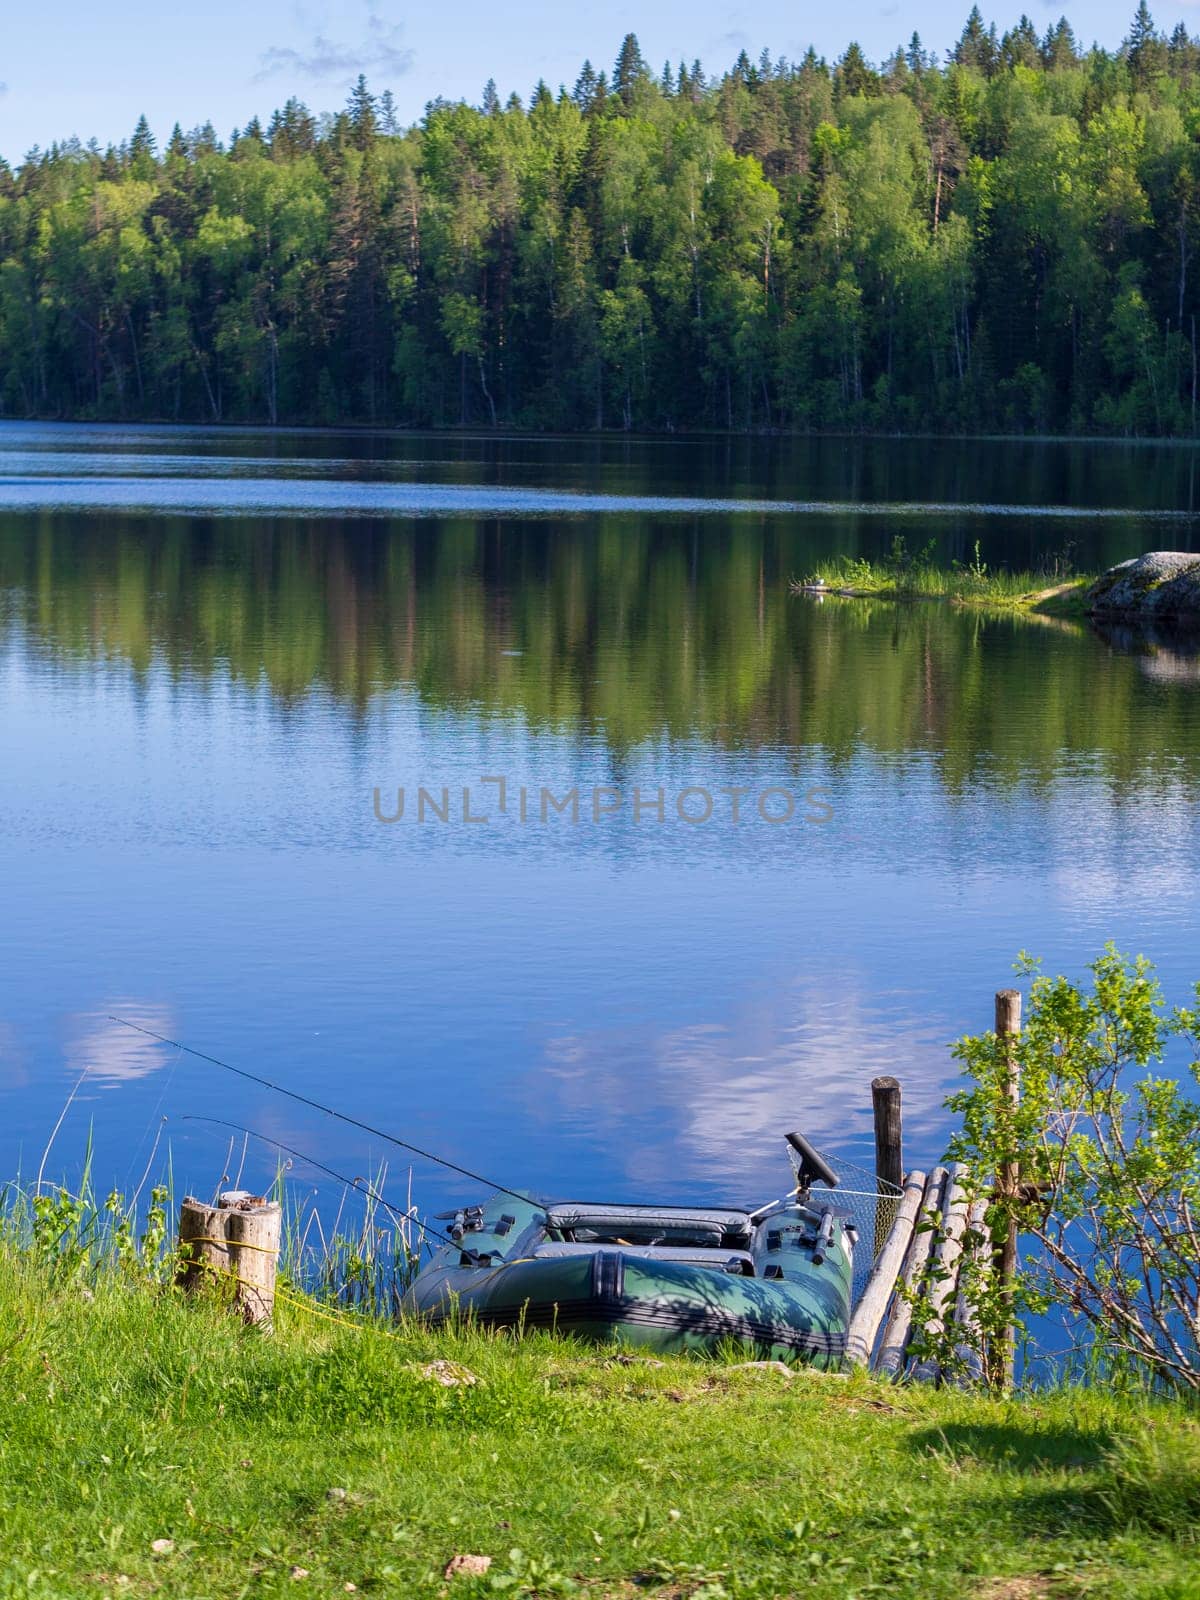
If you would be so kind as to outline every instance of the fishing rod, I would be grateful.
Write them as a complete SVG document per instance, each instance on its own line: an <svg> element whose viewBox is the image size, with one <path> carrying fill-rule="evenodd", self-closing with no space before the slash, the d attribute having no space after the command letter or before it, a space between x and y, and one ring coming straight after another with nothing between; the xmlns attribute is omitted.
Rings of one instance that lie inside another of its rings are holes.
<svg viewBox="0 0 1200 1600"><path fill-rule="evenodd" d="M399 1138L383 1130L253 1073L123 1018L109 1014L109 1020L293 1100L332 1118L359 1129L476 1182L528 1204L539 1205L533 1198Z"/></svg>
<svg viewBox="0 0 1200 1600"><path fill-rule="evenodd" d="M461 1248L459 1242L419 1218L411 1219L408 1213L399 1214L383 1195L372 1186L356 1179L348 1178L309 1155L278 1140L232 1121L196 1114L186 1114L179 1120L201 1122L226 1128L261 1141L319 1170L343 1185L363 1193L382 1206L400 1230L403 1220L416 1220L423 1231L448 1244Z"/></svg>

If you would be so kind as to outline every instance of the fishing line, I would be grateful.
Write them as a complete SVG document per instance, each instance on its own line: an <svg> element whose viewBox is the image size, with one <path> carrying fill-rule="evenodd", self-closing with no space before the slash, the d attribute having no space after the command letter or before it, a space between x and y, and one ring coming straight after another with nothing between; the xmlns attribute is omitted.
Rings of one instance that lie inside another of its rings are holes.
<svg viewBox="0 0 1200 1600"><path fill-rule="evenodd" d="M531 1205L539 1205L532 1197L491 1180L482 1175L405 1141L379 1128L336 1110L296 1091L292 1090L123 1018L111 1014L108 1019L249 1081L285 1096L308 1107L383 1140L481 1184Z"/></svg>
<svg viewBox="0 0 1200 1600"><path fill-rule="evenodd" d="M343 1185L363 1193L380 1204L400 1230L404 1220L414 1220L423 1231L456 1248L461 1248L461 1244L419 1218L410 1218L407 1213L401 1214L372 1186L356 1179L348 1178L312 1157L278 1140L228 1120L188 1113L179 1120L202 1122L227 1128L264 1142L321 1171Z"/></svg>

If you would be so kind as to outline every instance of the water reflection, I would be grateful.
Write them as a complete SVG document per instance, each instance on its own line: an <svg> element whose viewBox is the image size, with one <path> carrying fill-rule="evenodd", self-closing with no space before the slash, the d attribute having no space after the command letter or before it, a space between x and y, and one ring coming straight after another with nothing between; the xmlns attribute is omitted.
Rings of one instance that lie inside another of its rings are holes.
<svg viewBox="0 0 1200 1600"><path fill-rule="evenodd" d="M108 1024L113 1011L338 1105L476 1169L552 1191L751 1198L783 1172L778 1132L799 1123L830 1147L866 1155L870 1076L894 1070L905 1080L913 1160L940 1156L953 1036L988 1024L991 996L1024 946L1073 971L1109 937L1159 957L1172 999L1185 1000L1199 943L1200 696L1192 648L1176 639L920 605L810 603L787 592L817 556L886 546L897 522L877 501L1023 501L1020 517L905 514L909 541L967 557L978 531L986 557L1028 566L1060 550L1063 532L1031 504L1129 507L1080 526L1080 564L1119 559L1163 538L1143 513L1189 508L1191 453L1168 449L903 444L489 440L115 430L86 430L0 430L0 459L21 449L71 481L207 482L226 515L90 512L0 512L0 881L15 913L0 924L0 1168L41 1147L79 1073L90 1078L56 1149L81 1148L90 1116L119 1179L140 1175L166 1113L180 1181L207 1193L230 1163L225 1135L180 1120L184 1114L227 1116L358 1174L386 1152ZM477 827L376 822L371 792L424 783L456 793L490 772L536 787L827 789L829 826L733 824L723 802L709 824L560 817ZM348 517L321 515L320 497L410 481L458 489L770 501L771 514L499 516ZM288 483L313 516L247 515L246 485L263 472ZM870 510L791 515L780 501L865 501ZM423 1203L462 1198L453 1182L419 1170ZM275 1158L251 1143L245 1177L269 1182Z"/></svg>
<svg viewBox="0 0 1200 1600"><path fill-rule="evenodd" d="M0 642L58 670L125 665L145 687L165 673L175 683L265 685L282 706L329 693L359 722L386 712L391 696L414 692L428 709L599 740L615 757L658 739L701 741L716 748L824 752L836 767L865 750L895 758L928 751L946 785L1055 782L1068 754L1097 756L1100 768L1123 782L1197 768L1196 699L1154 689L1192 683L1196 657L1185 643L1109 627L1099 643L1081 624L964 612L935 604L814 603L786 592L799 553L796 532L743 519L716 519L701 530L647 517L543 524L465 521L377 525L120 521L0 518Z"/></svg>

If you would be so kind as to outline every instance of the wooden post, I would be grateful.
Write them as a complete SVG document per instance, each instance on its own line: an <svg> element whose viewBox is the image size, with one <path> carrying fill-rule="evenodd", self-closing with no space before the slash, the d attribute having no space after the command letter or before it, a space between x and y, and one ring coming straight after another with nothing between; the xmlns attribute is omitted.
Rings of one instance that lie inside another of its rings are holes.
<svg viewBox="0 0 1200 1600"><path fill-rule="evenodd" d="M191 1293L204 1285L211 1287L229 1283L229 1255L222 1214L218 1206L212 1206L192 1197L185 1197L180 1208L178 1239L178 1266L176 1282Z"/></svg>
<svg viewBox="0 0 1200 1600"><path fill-rule="evenodd" d="M880 1252L851 1318L847 1337L846 1360L851 1366L868 1366L879 1326L896 1285L896 1280L912 1239L918 1210L925 1187L925 1173L913 1172L908 1175L894 1223Z"/></svg>
<svg viewBox="0 0 1200 1600"><path fill-rule="evenodd" d="M280 1205L239 1190L223 1193L215 1207L187 1196L180 1209L178 1283L191 1292L206 1282L227 1294L230 1305L250 1324L270 1328L282 1218Z"/></svg>
<svg viewBox="0 0 1200 1600"><path fill-rule="evenodd" d="M874 1117L876 1156L876 1176L898 1190L904 1187L902 1148L902 1095L900 1082L894 1076L881 1076L874 1079L871 1086Z"/></svg>
<svg viewBox="0 0 1200 1600"><path fill-rule="evenodd" d="M894 1076L886 1075L874 1079L871 1086L875 1137L875 1156L877 1187L880 1194L896 1197L896 1192L904 1186L902 1143L902 1095L900 1082ZM896 1215L896 1205L886 1205L881 1201L877 1203L874 1248L876 1256L883 1247Z"/></svg>
<svg viewBox="0 0 1200 1600"><path fill-rule="evenodd" d="M248 1197L234 1203L225 1212L227 1237L229 1244L230 1268L236 1279L235 1302L247 1324L270 1327L274 1301L276 1270L281 1238L282 1211L280 1205L260 1197Z"/></svg>
<svg viewBox="0 0 1200 1600"><path fill-rule="evenodd" d="M1010 1215L1005 1218L994 1246L995 1272L1002 1304L1005 1309L1005 1321L995 1348L991 1351L991 1380L996 1387L1011 1388L1015 1377L1015 1345L1012 1309L1017 1259L1017 1230L1015 1218ZM1021 1026L1021 994L1018 990L1004 989L995 994L995 1032L999 1040L1011 1039L1020 1033ZM1015 1161L1001 1162L997 1177L997 1192L1000 1199L1010 1200L1018 1193L1020 1169ZM1006 1057L1006 1092L1013 1106L1019 1105L1020 1095L1019 1063L1010 1049Z"/></svg>

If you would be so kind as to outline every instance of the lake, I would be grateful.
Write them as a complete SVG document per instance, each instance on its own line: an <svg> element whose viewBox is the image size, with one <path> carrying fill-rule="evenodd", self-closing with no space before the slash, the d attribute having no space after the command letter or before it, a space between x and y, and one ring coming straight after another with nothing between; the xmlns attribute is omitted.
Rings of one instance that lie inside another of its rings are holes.
<svg viewBox="0 0 1200 1600"><path fill-rule="evenodd" d="M76 1173L91 1130L98 1186L134 1187L148 1166L205 1193L243 1160L231 1122L354 1176L390 1162L390 1193L406 1195L409 1159L385 1144L115 1024L114 1014L265 1076L506 1183L569 1196L766 1201L787 1183L782 1132L799 1126L831 1153L870 1160L870 1078L893 1071L905 1084L908 1154L923 1165L945 1148L952 1039L982 1029L1021 949L1075 975L1108 938L1156 959L1169 995L1182 1002L1200 973L1200 658L1185 647L1054 621L791 596L787 582L826 555L934 547L939 558L1094 569L1152 548L1197 548L1196 449L1106 442L552 439L0 424L0 1168L30 1177L73 1090L46 1171ZM416 1162L412 1196L429 1210L478 1195L478 1186ZM278 1154L260 1139L245 1154L244 1180L267 1184ZM291 1179L336 1204L336 1184L295 1159Z"/></svg>

